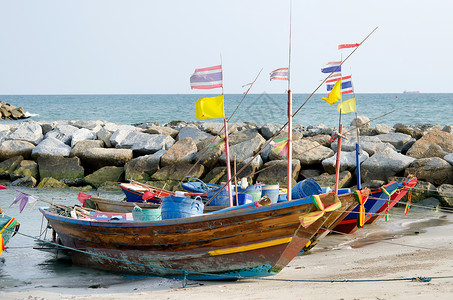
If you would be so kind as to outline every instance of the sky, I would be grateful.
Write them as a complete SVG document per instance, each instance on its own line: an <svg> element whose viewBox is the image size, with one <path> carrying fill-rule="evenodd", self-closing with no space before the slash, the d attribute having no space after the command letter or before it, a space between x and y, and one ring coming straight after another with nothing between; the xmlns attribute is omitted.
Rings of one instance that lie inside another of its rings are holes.
<svg viewBox="0 0 453 300"><path fill-rule="evenodd" d="M0 95L47 94L168 94L219 93L219 89L204 91L190 89L189 79L195 68L218 65L222 60L225 93L241 93L245 91L244 85L250 82L262 71L250 93L285 93L288 83L281 81L269 81L269 73L275 69L288 66L289 40L289 0L228 0L157 1L147 0L0 0ZM355 93L400 93L406 90L417 90L423 93L452 93L451 70L453 63L453 1L449 0L345 0L339 1L293 0L292 9L291 88L294 93L313 93L325 77L319 70L325 63L347 57L351 50L337 51L338 44L361 42L373 29L378 28L343 65L343 75L352 74ZM325 93L325 86L316 91Z"/></svg>

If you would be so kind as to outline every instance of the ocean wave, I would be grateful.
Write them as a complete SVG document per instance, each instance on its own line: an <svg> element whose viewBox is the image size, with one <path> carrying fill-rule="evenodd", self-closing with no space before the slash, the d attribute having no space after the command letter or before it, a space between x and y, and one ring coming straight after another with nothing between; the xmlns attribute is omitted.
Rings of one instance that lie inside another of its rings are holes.
<svg viewBox="0 0 453 300"><path fill-rule="evenodd" d="M29 117L35 117L40 115L38 114L34 114L29 112L25 112L24 115L24 116L28 118Z"/></svg>

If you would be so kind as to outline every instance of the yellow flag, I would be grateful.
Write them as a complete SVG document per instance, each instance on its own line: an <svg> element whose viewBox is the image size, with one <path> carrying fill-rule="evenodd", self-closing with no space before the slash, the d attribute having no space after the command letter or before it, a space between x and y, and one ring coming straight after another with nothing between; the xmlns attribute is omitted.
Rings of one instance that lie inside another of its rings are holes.
<svg viewBox="0 0 453 300"><path fill-rule="evenodd" d="M322 99L326 101L329 105L335 104L341 97L341 80L338 80L335 84L331 91L328 95L328 98L322 97Z"/></svg>
<svg viewBox="0 0 453 300"><path fill-rule="evenodd" d="M224 99L223 95L214 97L206 98L201 98L197 100L195 104L196 106L196 118L199 119L225 118L224 109Z"/></svg>
<svg viewBox="0 0 453 300"><path fill-rule="evenodd" d="M337 110L339 113L341 108L341 113L347 113L356 112L356 105L355 98L353 98L339 104L337 108Z"/></svg>

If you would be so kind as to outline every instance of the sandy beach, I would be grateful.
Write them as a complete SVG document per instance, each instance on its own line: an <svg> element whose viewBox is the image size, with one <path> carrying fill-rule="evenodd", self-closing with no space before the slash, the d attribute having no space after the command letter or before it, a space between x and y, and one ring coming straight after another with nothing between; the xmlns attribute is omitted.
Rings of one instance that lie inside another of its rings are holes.
<svg viewBox="0 0 453 300"><path fill-rule="evenodd" d="M380 221L376 224L367 226L352 235L329 235L318 244L309 254L296 257L289 265L276 276L256 279L246 279L233 282L201 282L189 281L184 289L182 280L142 277L120 277L89 279L85 282L73 282L69 279L60 279L56 278L45 283L3 291L0 295L1 299L213 299L274 299L278 298L295 299L422 299L430 298L450 299L453 292L453 254L452 250L453 236L453 215L414 209L409 218L402 217L402 208L396 208L389 222Z"/></svg>

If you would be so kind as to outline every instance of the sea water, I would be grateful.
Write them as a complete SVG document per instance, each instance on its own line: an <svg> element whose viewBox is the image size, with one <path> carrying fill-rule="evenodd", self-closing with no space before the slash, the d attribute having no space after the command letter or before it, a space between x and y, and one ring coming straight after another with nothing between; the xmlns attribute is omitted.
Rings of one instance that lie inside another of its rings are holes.
<svg viewBox="0 0 453 300"><path fill-rule="evenodd" d="M101 120L125 124L133 124L154 121L162 125L174 120L189 121L196 121L195 112L195 103L197 99L215 95L185 94L170 94L160 95L7 95L0 96L0 101L4 101L17 107L21 106L32 115L31 119L39 121L76 120ZM400 93L400 94L356 94L357 114L366 116L371 119L377 118L387 113L391 113L372 122L371 127L375 124L386 124L393 127L396 123L411 124L428 124L453 125L453 94ZM243 101L231 120L233 122L275 123L284 124L287 120L287 94L250 94L245 97L241 94L225 94L225 114L228 118L243 99ZM309 125L315 125L322 123L328 126L337 126L339 121L337 109L337 105L328 105L322 98L325 94L293 94L293 102L294 124ZM342 115L344 125L349 125L355 116L354 112ZM207 121L222 122L218 118ZM344 96L343 100L347 100L353 96Z"/></svg>

